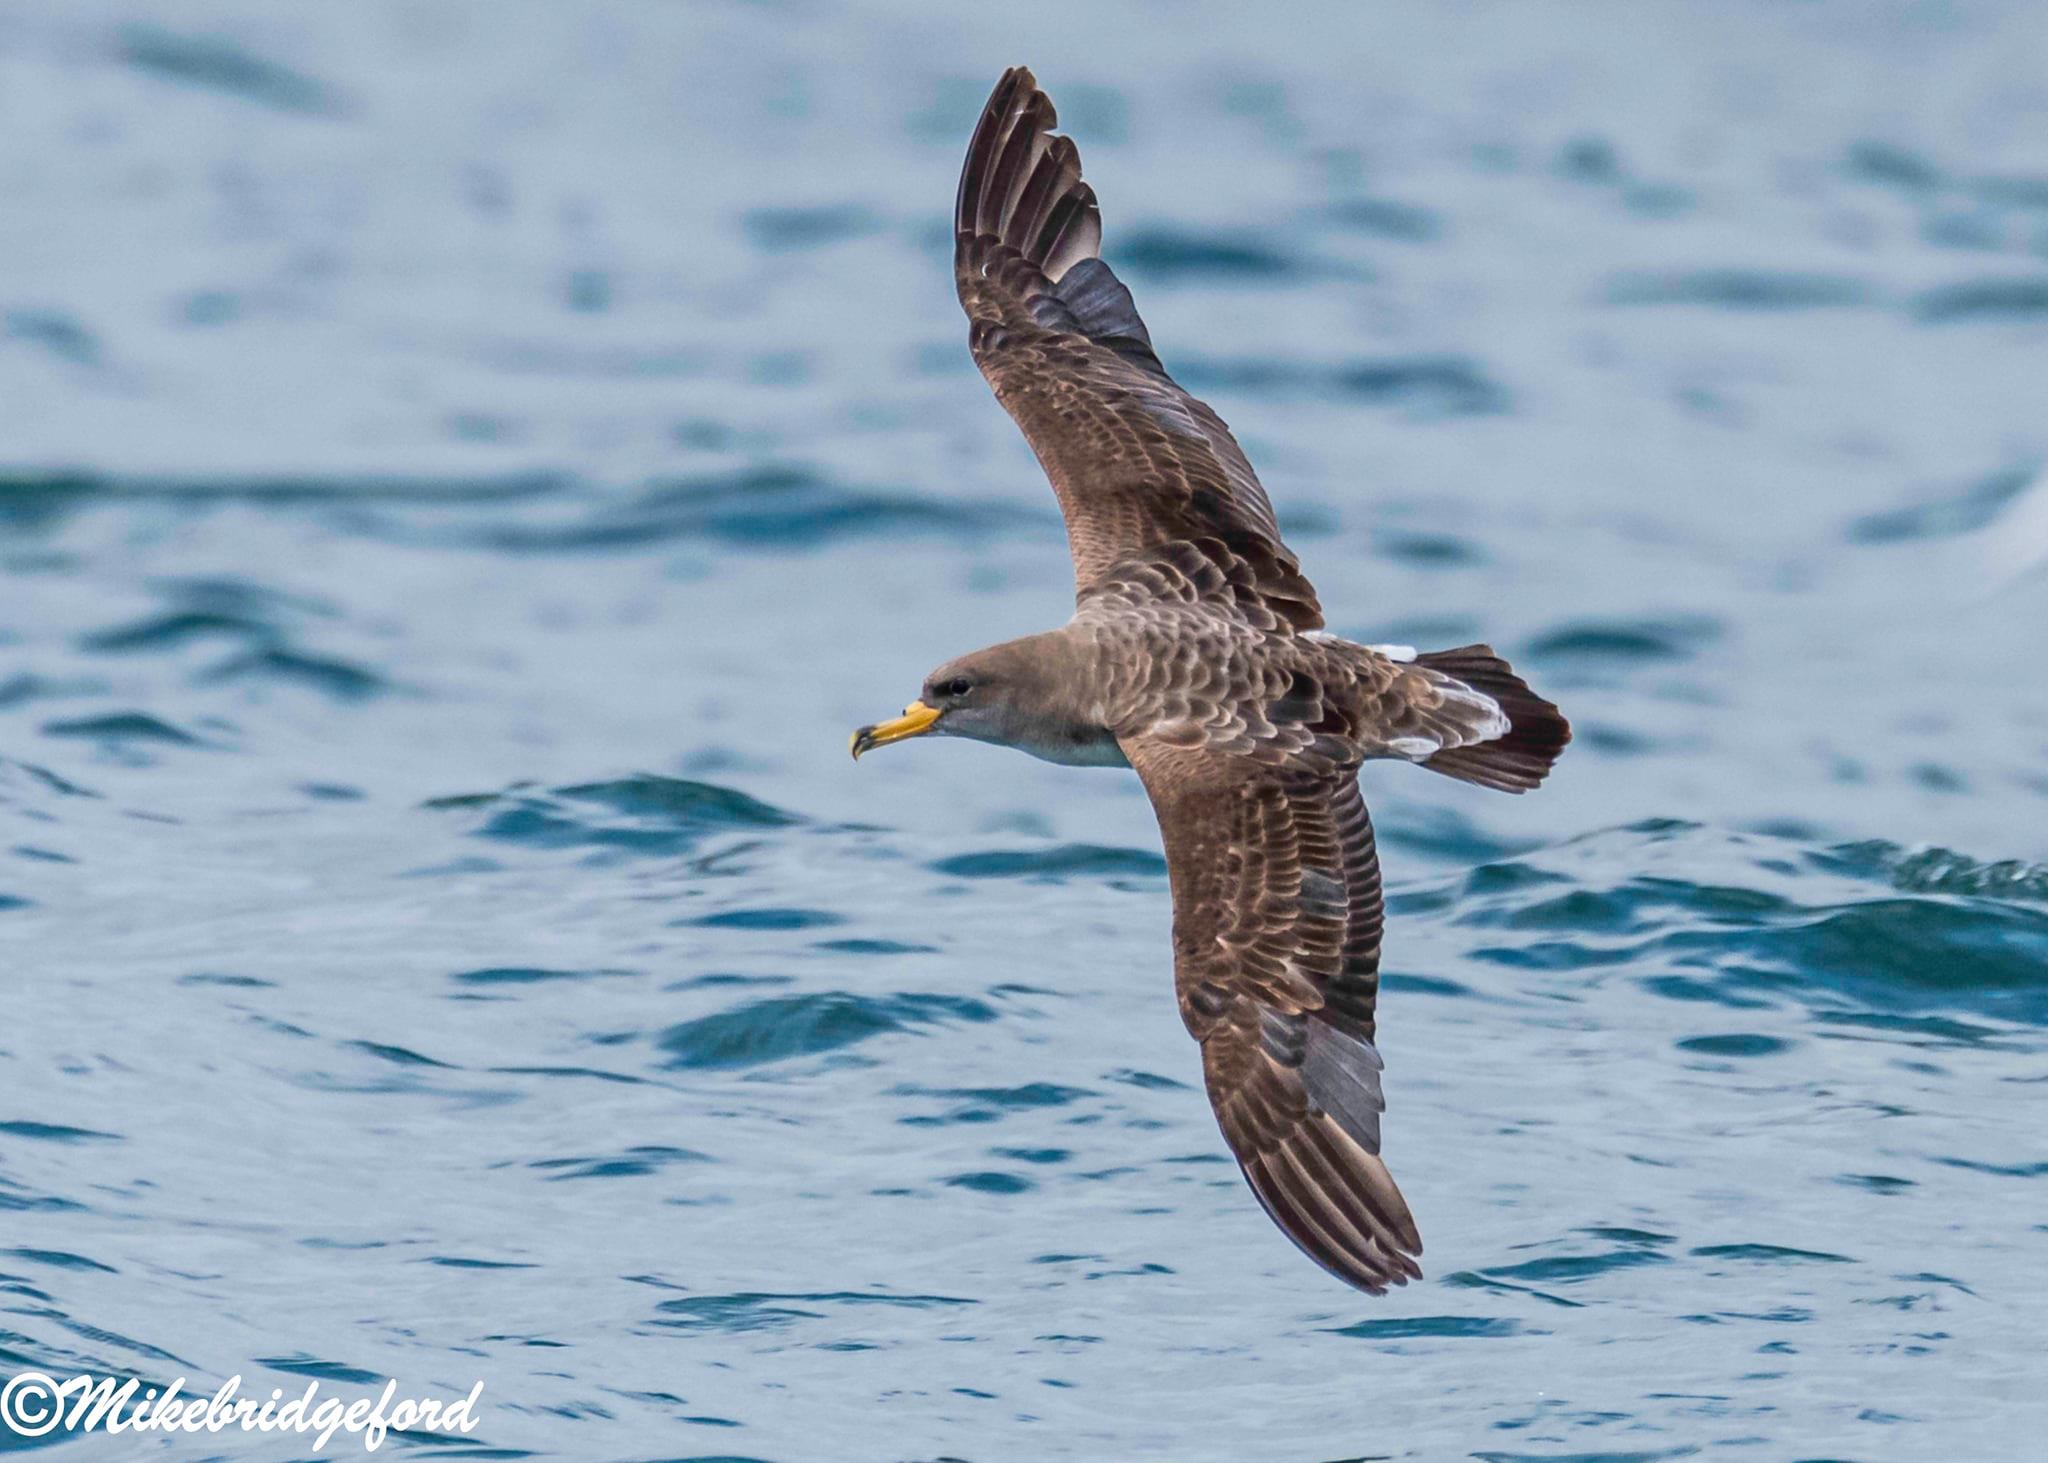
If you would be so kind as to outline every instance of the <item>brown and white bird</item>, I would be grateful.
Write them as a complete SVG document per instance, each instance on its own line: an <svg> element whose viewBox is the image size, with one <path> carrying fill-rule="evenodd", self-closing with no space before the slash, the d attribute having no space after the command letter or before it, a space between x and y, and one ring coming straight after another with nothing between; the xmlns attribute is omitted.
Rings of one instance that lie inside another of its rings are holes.
<svg viewBox="0 0 2048 1463"><path fill-rule="evenodd" d="M1483 644L1430 653L1350 643L1325 631L1316 593L1281 539L1270 502L1224 422L1167 375L1125 287L1098 255L1101 216L1071 140L1052 134L1056 112L1027 69L1004 75L985 107L967 153L955 210L955 272L974 359L1038 457L1061 503L1076 574L1076 612L1063 627L971 653L935 669L903 716L855 732L852 754L922 735L950 735L1010 746L1057 763L1135 768L1156 808L1170 873L1176 988L1184 1022L1201 1045L1206 1088L1226 1140L1266 1212L1300 1248L1336 1276L1370 1293L1419 1275L1420 1234L1380 1155L1381 1060L1373 1040L1384 907L1374 836L1356 777L1366 759L1404 760L1474 784L1517 793L1537 787L1571 736L1567 720Z"/></svg>

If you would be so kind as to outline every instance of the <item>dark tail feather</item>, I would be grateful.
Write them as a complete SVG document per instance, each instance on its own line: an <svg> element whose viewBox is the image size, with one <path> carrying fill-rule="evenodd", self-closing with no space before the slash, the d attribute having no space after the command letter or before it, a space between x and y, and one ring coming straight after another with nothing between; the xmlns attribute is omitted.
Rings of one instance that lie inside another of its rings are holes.
<svg viewBox="0 0 2048 1463"><path fill-rule="evenodd" d="M1417 655L1415 662L1451 677L1494 700L1512 724L1508 734L1497 739L1438 752L1425 760L1422 765L1463 781L1516 794L1538 787L1571 738L1570 724L1555 705L1536 694L1491 647L1482 644Z"/></svg>

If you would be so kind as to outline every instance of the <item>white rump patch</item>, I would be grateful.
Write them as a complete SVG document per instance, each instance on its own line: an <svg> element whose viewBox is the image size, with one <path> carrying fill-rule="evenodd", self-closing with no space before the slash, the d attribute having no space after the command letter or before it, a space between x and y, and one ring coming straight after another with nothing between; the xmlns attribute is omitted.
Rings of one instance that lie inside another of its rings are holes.
<svg viewBox="0 0 2048 1463"><path fill-rule="evenodd" d="M1369 645L1367 648L1389 659L1399 662L1412 662L1418 653L1414 646L1397 644Z"/></svg>
<svg viewBox="0 0 2048 1463"><path fill-rule="evenodd" d="M1467 745L1494 740L1507 735L1512 728L1512 722L1493 698L1457 682L1448 680L1439 686L1446 705L1468 708L1476 716L1469 728L1469 735L1462 738L1456 745Z"/></svg>
<svg viewBox="0 0 2048 1463"><path fill-rule="evenodd" d="M1422 761L1444 748L1436 741L1428 737L1406 736L1392 739L1385 744L1387 751L1392 755L1414 761Z"/></svg>

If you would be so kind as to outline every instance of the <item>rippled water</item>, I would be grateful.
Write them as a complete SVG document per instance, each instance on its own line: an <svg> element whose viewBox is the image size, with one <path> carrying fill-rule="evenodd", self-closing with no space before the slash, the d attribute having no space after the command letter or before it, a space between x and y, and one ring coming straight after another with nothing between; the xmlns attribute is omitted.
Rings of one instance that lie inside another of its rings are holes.
<svg viewBox="0 0 2048 1463"><path fill-rule="evenodd" d="M997 1459L2019 1457L2041 1433L2048 1057L2048 581L2036 574L2048 316L2048 108L2033 6L1375 7L1261 20L1253 7L650 6L79 4L0 14L0 1001L0 1359L17 1368L451 1394L487 1384L470 1457ZM1170 995L1164 864L1136 782L952 743L846 761L845 732L900 705L937 660L1061 616L1070 574L1050 495L965 357L943 237L959 150L986 86L1012 60L1039 70L1104 194L1108 243L1170 365L1238 427L1339 630L1375 640L1497 643L1572 714L1581 736L1541 795L1511 801L1395 767L1367 775L1392 893L1383 1015L1389 1158L1424 1227L1428 1280L1376 1301L1329 1282L1270 1228L1224 1154ZM154 1456L302 1457L303 1445L180 1438Z"/></svg>

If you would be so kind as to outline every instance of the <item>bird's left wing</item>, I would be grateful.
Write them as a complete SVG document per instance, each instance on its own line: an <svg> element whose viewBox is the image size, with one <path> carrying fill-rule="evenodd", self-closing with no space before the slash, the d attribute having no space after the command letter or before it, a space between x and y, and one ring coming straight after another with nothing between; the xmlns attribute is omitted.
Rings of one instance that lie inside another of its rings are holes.
<svg viewBox="0 0 2048 1463"><path fill-rule="evenodd" d="M1307 1254L1340 1279L1374 1294L1419 1275L1420 1237L1406 1204L1380 1156L1381 1062L1373 1042L1382 921L1381 879L1370 821L1352 769L1308 770L1237 754L1134 737L1121 744L1148 789L1161 825L1173 895L1176 987L1183 1019L1201 1044L1206 1087L1220 1126L1254 1192L1275 1222Z"/></svg>
<svg viewBox="0 0 2048 1463"><path fill-rule="evenodd" d="M1113 565L1166 544L1193 544L1246 576L1278 619L1301 631L1323 624L1315 593L1282 540L1269 499L1237 443L1215 411L1176 384L1160 363L1128 290L1099 256L1101 217L1072 140L1052 133L1057 114L1027 69L1007 71L984 108L962 169L955 214L955 275L976 363L1029 442L1055 489L1067 527L1079 594L1085 595Z"/></svg>

